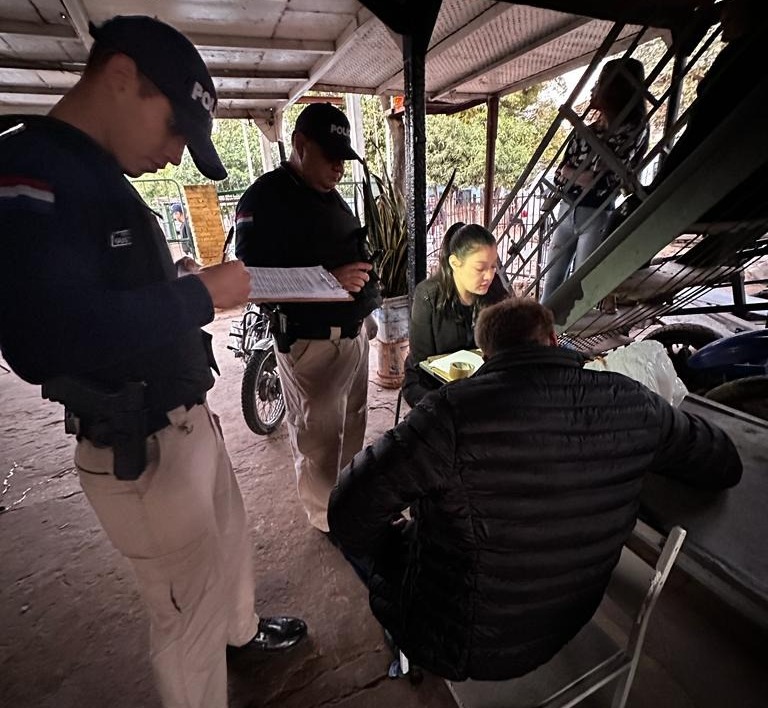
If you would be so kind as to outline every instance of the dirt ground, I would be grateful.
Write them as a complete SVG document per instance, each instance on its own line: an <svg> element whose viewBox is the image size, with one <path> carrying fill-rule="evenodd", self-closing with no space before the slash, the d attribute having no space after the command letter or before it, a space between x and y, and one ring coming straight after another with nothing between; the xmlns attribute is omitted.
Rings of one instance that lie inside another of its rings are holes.
<svg viewBox="0 0 768 708"><path fill-rule="evenodd" d="M64 434L61 406L40 399L39 390L0 368L0 506L0 628L0 704L17 708L159 707L147 654L148 624L127 563L111 547L81 492L72 463L73 438ZM245 426L239 409L242 366L226 348L226 337L234 311L219 313L208 329L214 334L215 348L222 374L210 396L211 407L221 415L227 443L248 508L253 540L253 560L257 573L257 610L264 614L296 614L306 619L310 629L309 640L289 654L230 665L230 705L234 708L278 707L282 708L418 706L445 708L455 705L442 681L428 675L417 688L406 681L386 678L390 657L379 626L368 610L366 591L336 549L307 523L296 497L293 468L285 428L268 438L253 435ZM371 364L369 439L392 425L397 392L380 388L373 379L376 357L372 349Z"/></svg>

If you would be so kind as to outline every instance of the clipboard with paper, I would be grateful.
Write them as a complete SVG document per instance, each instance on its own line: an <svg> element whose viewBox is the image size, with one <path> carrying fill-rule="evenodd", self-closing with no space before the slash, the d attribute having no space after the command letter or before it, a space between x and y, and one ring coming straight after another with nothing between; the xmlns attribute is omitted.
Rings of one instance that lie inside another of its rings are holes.
<svg viewBox="0 0 768 708"><path fill-rule="evenodd" d="M262 303L299 302L341 302L354 300L352 295L346 291L331 273L320 265L311 267L279 268L247 267L251 280L250 302Z"/></svg>
<svg viewBox="0 0 768 708"><path fill-rule="evenodd" d="M418 364L421 368L442 382L448 382L473 375L484 362L480 349L474 350L462 350L446 355L438 355L430 357Z"/></svg>

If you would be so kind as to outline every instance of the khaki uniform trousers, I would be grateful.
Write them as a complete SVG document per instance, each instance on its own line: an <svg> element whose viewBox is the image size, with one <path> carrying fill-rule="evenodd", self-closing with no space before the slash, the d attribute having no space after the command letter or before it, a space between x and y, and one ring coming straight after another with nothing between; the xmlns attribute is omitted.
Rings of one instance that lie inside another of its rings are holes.
<svg viewBox="0 0 768 708"><path fill-rule="evenodd" d="M227 702L226 644L243 645L258 632L258 618L254 613L254 584L251 552L242 497L227 454L217 418L204 404L186 410L183 406L167 414L172 424L147 438L148 466L137 481L117 480L112 474L113 456L111 448L97 448L85 439L78 443L75 456L82 488L114 546L131 562L150 617L151 659L163 705L167 708L226 708Z"/></svg>
<svg viewBox="0 0 768 708"><path fill-rule="evenodd" d="M297 340L291 347L290 353L276 353L286 407L286 415L297 480L298 495L312 525L324 532L328 531L327 512L329 497L339 472L363 446L367 417L368 365L369 344L364 328L355 339L339 338L339 328L332 328L332 338L327 340Z"/></svg>

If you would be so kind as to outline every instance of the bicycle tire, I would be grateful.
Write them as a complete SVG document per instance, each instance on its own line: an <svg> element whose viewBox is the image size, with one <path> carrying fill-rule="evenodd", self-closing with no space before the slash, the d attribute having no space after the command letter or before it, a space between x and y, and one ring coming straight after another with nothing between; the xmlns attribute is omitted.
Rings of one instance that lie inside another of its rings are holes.
<svg viewBox="0 0 768 708"><path fill-rule="evenodd" d="M285 405L274 351L271 349L254 351L246 364L241 385L241 406L245 421L251 431L260 435L269 435L279 427L285 415Z"/></svg>

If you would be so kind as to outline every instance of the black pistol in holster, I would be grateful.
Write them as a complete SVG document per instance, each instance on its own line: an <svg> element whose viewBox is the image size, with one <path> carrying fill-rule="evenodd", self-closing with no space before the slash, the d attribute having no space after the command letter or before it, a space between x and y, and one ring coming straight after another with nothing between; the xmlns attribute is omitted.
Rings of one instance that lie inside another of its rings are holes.
<svg viewBox="0 0 768 708"><path fill-rule="evenodd" d="M278 351L281 353L289 353L291 346L296 339L292 336L289 330L289 324L287 315L281 309L279 305L271 307L270 314L270 329Z"/></svg>
<svg viewBox="0 0 768 708"><path fill-rule="evenodd" d="M85 437L98 447L112 447L114 456L113 473L118 480L137 480L146 467L147 412L145 402L146 383L142 382L128 382L117 390L105 390L92 383L69 377L58 377L45 382L42 387L42 397L65 405L65 431L69 434L75 434L78 440Z"/></svg>

